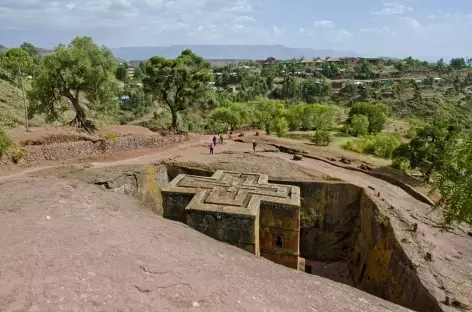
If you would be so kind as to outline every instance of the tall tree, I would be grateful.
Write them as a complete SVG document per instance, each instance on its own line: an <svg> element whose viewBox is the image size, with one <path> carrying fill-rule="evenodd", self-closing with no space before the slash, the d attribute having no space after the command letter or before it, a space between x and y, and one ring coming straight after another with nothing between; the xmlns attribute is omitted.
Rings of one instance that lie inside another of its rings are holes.
<svg viewBox="0 0 472 312"><path fill-rule="evenodd" d="M32 69L33 65L33 59L28 53L23 50L19 48L13 48L8 50L3 58L4 68L8 70L13 78L17 84L21 87L24 105L25 117L25 126L27 131L29 130L28 117L29 114L28 109L28 105L25 93L24 79L25 75L30 73Z"/></svg>
<svg viewBox="0 0 472 312"><path fill-rule="evenodd" d="M472 137L470 137L461 142L457 142L453 148L449 148L449 151L444 158L444 162L435 179L436 183L436 188L440 191L441 197L438 205L443 211L445 225L455 224L464 222L472 226Z"/></svg>
<svg viewBox="0 0 472 312"><path fill-rule="evenodd" d="M20 48L26 52L33 58L39 56L39 52L37 48L32 44L27 42L25 42L20 45Z"/></svg>
<svg viewBox="0 0 472 312"><path fill-rule="evenodd" d="M61 97L66 97L75 113L75 117L70 124L84 129L89 132L96 130L95 125L86 118L84 106L91 110L101 111L116 108L115 93L116 89L115 70L117 63L110 50L105 47L100 47L89 37L77 37L67 46L60 44L52 53L46 56L40 69L40 73L33 83L33 89L30 93L33 107L33 113L45 113L48 119L53 119L57 118L58 103ZM87 98L87 103L80 103L82 93Z"/></svg>
<svg viewBox="0 0 472 312"><path fill-rule="evenodd" d="M18 79L20 76L20 74L25 74L29 73L33 64L33 59L28 53L23 50L19 48L12 48L8 50L3 58L3 67L8 70L14 79Z"/></svg>
<svg viewBox="0 0 472 312"><path fill-rule="evenodd" d="M419 170L424 176L427 181L433 173L442 169L448 157L447 152L456 140L459 130L454 124L450 124L443 122L437 122L431 125L427 125L417 130L416 136L408 143L403 144L396 149L393 155L395 159L408 161L411 168Z"/></svg>
<svg viewBox="0 0 472 312"><path fill-rule="evenodd" d="M203 100L208 96L210 90L209 83L211 80L212 76L209 70L211 64L188 49L183 51L176 59L167 59L155 56L151 58L147 61L145 70L146 78L142 79L146 90L152 94L156 99L165 103L169 108L171 112L172 120L171 128L175 130L178 128L177 119L177 115L179 111L183 111L191 105Z"/></svg>
<svg viewBox="0 0 472 312"><path fill-rule="evenodd" d="M125 83L128 81L128 67L126 63L121 63L117 68L115 74L116 79L117 79Z"/></svg>

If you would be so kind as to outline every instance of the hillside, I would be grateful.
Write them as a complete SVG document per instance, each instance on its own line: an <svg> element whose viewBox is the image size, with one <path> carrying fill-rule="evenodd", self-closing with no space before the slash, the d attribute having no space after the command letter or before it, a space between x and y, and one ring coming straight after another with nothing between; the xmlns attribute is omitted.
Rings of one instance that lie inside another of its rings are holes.
<svg viewBox="0 0 472 312"><path fill-rule="evenodd" d="M168 58L174 58L179 55L182 50L186 49L190 49L195 53L206 59L264 59L270 56L280 59L301 58L314 58L316 57L325 58L329 56L333 57L354 56L358 54L350 51L322 50L317 50L309 48L293 48L280 45L171 45L173 46L139 47L122 47L112 49L113 53L119 58L127 60L144 60L154 56L162 56Z"/></svg>

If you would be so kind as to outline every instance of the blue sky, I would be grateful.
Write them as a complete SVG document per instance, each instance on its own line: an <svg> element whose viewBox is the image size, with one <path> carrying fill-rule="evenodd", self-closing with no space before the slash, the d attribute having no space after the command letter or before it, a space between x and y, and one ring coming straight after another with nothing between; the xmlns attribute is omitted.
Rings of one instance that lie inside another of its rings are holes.
<svg viewBox="0 0 472 312"><path fill-rule="evenodd" d="M185 44L283 44L288 46L351 51L365 55L433 57L472 56L472 0L333 0L329 1L311 0L232 0L22 0L0 0L0 45L15 46L26 40L42 47L50 48L61 42L67 43L76 35L89 35L97 42L111 47Z"/></svg>

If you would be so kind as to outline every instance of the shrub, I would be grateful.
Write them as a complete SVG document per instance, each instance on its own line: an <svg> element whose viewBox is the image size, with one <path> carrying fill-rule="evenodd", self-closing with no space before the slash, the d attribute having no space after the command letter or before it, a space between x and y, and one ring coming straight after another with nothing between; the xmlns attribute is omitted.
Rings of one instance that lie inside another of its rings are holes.
<svg viewBox="0 0 472 312"><path fill-rule="evenodd" d="M103 137L104 140L107 141L116 141L118 139L118 135L117 134L113 132L108 132L110 133L106 133Z"/></svg>
<svg viewBox="0 0 472 312"><path fill-rule="evenodd" d="M329 131L323 130L316 130L311 140L315 145L320 146L328 146L331 141L331 136Z"/></svg>
<svg viewBox="0 0 472 312"><path fill-rule="evenodd" d="M367 135L369 131L369 120L367 116L358 114L359 115L353 115L351 119L349 124L346 127L346 132L351 135L356 136L360 136Z"/></svg>
<svg viewBox="0 0 472 312"><path fill-rule="evenodd" d="M12 160L15 164L19 162L20 160L24 158L25 154L23 150L17 145L16 144L12 146L8 151Z"/></svg>
<svg viewBox="0 0 472 312"><path fill-rule="evenodd" d="M368 132L372 134L379 133L384 127L386 122L386 118L389 112L389 108L385 104L377 103L355 103L351 108L349 114L348 124L351 124L352 118L356 115L363 115L367 117L369 122L369 127Z"/></svg>
<svg viewBox="0 0 472 312"><path fill-rule="evenodd" d="M4 155L3 154L13 143L12 139L2 130L0 130L0 156Z"/></svg>
<svg viewBox="0 0 472 312"><path fill-rule="evenodd" d="M282 137L288 130L288 123L286 119L282 117L278 117L274 122L274 128L278 137Z"/></svg>
<svg viewBox="0 0 472 312"><path fill-rule="evenodd" d="M409 139L414 139L416 137L417 133L415 128L409 128L405 133L405 137Z"/></svg>
<svg viewBox="0 0 472 312"><path fill-rule="evenodd" d="M391 158L395 149L400 146L401 142L397 135L390 133L380 133L374 136L367 136L357 139L346 142L343 146L344 149L352 151L358 153L376 155L374 156L385 158Z"/></svg>
<svg viewBox="0 0 472 312"><path fill-rule="evenodd" d="M394 158L392 162L392 167L399 170L403 171L407 170L410 166L409 161L405 158Z"/></svg>

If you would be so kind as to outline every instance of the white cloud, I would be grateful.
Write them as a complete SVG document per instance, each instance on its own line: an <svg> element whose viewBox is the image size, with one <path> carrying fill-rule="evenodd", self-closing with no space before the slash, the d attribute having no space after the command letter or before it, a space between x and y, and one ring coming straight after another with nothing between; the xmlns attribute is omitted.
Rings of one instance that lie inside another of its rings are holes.
<svg viewBox="0 0 472 312"><path fill-rule="evenodd" d="M238 16L233 19L234 22L241 23L251 23L256 21L254 17L245 15L241 15L243 16Z"/></svg>
<svg viewBox="0 0 472 312"><path fill-rule="evenodd" d="M318 28L326 28L331 29L335 28L335 23L331 21L327 20L320 20L318 21L314 21L313 23L313 27Z"/></svg>
<svg viewBox="0 0 472 312"><path fill-rule="evenodd" d="M410 12L413 10L413 7L407 5L408 0L398 1L393 1L391 2L387 0L383 0L382 3L382 8L379 10L372 13L372 15L391 15L402 14Z"/></svg>
<svg viewBox="0 0 472 312"><path fill-rule="evenodd" d="M280 28L275 25L274 24L272 28L274 35L279 36L285 35L287 31L285 28Z"/></svg>
<svg viewBox="0 0 472 312"><path fill-rule="evenodd" d="M353 36L352 33L342 28L337 28L335 22L328 20L318 20L313 22L311 28L299 28L298 30L300 34L308 36L317 36L330 43L341 43L347 40Z"/></svg>
<svg viewBox="0 0 472 312"><path fill-rule="evenodd" d="M385 27L377 28L360 28L360 32L366 33L381 34L386 33L390 33L390 31L389 27L383 26Z"/></svg>
<svg viewBox="0 0 472 312"><path fill-rule="evenodd" d="M240 13L251 12L252 10L252 9L251 5L247 4L243 5L239 5L231 7L225 7L221 8L221 11L224 12L236 12Z"/></svg>
<svg viewBox="0 0 472 312"><path fill-rule="evenodd" d="M412 29L415 30L419 30L423 27L422 26L419 21L413 18L407 17L400 17L399 20L403 22L407 27Z"/></svg>
<svg viewBox="0 0 472 312"><path fill-rule="evenodd" d="M64 0L0 0L0 44L11 46L18 45L25 40L49 49L61 42L67 43L75 36L90 35L99 43L113 47L139 45L204 44L246 43L251 42L267 44L273 40L269 35L274 33L272 27L247 27L257 21L249 14L262 0L236 0L232 2L224 0Z"/></svg>

